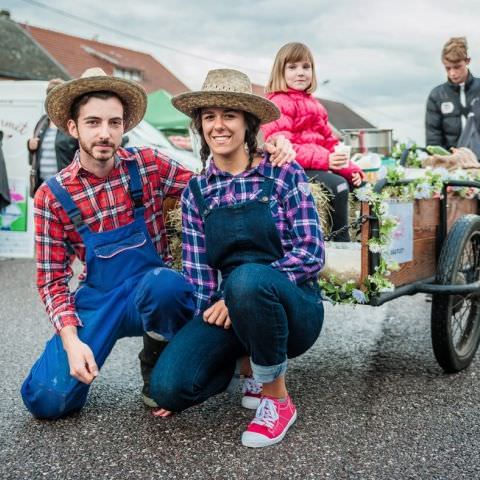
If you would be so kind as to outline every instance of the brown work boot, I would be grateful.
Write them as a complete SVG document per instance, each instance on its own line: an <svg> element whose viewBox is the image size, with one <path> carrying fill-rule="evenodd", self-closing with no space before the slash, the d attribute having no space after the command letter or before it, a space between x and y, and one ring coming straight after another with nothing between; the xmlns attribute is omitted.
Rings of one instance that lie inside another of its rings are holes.
<svg viewBox="0 0 480 480"><path fill-rule="evenodd" d="M144 403L148 406L153 408L158 407L155 401L150 396L150 379L152 371L161 353L168 343L166 340L159 340L151 337L148 333L143 333L143 348L139 354L141 373L144 384L142 390L142 398Z"/></svg>

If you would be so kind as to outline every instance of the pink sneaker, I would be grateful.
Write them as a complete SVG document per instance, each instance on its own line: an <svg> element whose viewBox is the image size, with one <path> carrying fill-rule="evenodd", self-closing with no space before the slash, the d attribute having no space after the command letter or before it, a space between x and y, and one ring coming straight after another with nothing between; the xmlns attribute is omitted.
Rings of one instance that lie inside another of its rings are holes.
<svg viewBox="0 0 480 480"><path fill-rule="evenodd" d="M283 402L272 397L264 396L256 412L255 417L246 430L242 435L242 445L255 448L269 446L277 443L281 441L290 427L295 421L297 417L296 409L289 395Z"/></svg>
<svg viewBox="0 0 480 480"><path fill-rule="evenodd" d="M262 384L257 382L253 377L246 377L243 382L242 389L243 396L242 397L241 403L244 408L256 410L260 404L261 400L262 388Z"/></svg>

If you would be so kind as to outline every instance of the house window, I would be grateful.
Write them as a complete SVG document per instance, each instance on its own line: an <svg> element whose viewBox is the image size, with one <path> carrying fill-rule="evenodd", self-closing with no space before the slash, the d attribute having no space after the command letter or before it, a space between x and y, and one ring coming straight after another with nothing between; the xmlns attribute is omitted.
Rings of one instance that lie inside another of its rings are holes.
<svg viewBox="0 0 480 480"><path fill-rule="evenodd" d="M125 79L137 81L141 81L142 79L142 75L140 70L115 67L113 73L115 77L123 78Z"/></svg>

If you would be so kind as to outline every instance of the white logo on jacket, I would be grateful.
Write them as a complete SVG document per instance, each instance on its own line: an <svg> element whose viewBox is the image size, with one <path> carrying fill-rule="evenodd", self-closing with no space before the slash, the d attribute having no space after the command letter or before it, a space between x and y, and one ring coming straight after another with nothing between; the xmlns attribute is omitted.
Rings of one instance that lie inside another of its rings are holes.
<svg viewBox="0 0 480 480"><path fill-rule="evenodd" d="M454 110L454 104L451 102L442 102L441 105L441 110L442 114L448 114L453 112Z"/></svg>

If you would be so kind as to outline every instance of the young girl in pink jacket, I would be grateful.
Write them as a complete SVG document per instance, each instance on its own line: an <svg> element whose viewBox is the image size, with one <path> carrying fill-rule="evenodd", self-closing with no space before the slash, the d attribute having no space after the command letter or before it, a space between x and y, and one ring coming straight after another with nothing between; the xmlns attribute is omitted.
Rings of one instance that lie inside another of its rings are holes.
<svg viewBox="0 0 480 480"><path fill-rule="evenodd" d="M305 170L309 177L323 184L332 195L331 201L332 211L332 231L337 230L348 223L348 195L351 187L359 187L363 180L363 171L349 160L346 154L333 151L338 142L328 124L328 115L326 110L312 94L317 86L313 56L309 48L300 43L290 43L283 46L277 54L266 90L268 99L277 105L281 113L280 119L263 126L262 130L266 141L273 135L281 134L290 140L296 152L296 160ZM347 230L333 239L336 241L350 241L349 235Z"/></svg>

